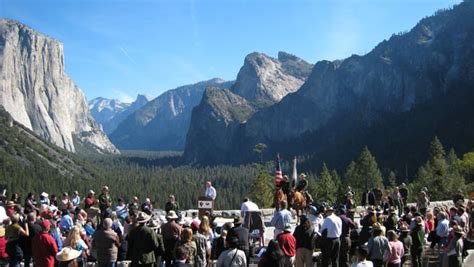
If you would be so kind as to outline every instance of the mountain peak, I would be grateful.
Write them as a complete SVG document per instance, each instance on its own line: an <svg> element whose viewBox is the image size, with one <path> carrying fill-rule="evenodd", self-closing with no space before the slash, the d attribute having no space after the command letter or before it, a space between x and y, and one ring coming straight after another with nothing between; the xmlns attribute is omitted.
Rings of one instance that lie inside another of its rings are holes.
<svg viewBox="0 0 474 267"><path fill-rule="evenodd" d="M280 52L279 57L284 60L281 61L259 52L254 52L249 54L245 57L244 64L239 72L235 83L231 91L253 102L258 106L268 106L278 102L289 93L294 92L299 89L311 72L312 65L288 53Z"/></svg>

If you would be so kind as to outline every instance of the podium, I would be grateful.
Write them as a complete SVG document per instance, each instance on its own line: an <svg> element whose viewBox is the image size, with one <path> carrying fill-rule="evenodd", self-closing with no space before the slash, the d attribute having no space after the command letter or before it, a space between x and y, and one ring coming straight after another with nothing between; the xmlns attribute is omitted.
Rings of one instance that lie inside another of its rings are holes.
<svg viewBox="0 0 474 267"><path fill-rule="evenodd" d="M198 198L198 206L199 218L201 218L206 214L204 213L209 212L209 214L212 214L213 212L214 202L215 201L210 198L203 196L202 196Z"/></svg>

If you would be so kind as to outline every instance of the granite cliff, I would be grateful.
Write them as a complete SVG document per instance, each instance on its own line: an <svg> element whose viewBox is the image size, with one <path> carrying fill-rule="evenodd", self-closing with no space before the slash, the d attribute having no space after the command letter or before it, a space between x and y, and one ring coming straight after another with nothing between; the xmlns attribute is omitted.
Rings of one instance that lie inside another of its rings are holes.
<svg viewBox="0 0 474 267"><path fill-rule="evenodd" d="M115 147L92 117L89 112L85 96L64 71L64 62L63 45L58 41L39 33L20 23L12 20L0 19L0 103L15 120L34 132L41 137L69 151L76 152L76 145L89 148L100 153L119 153Z"/></svg>
<svg viewBox="0 0 474 267"><path fill-rule="evenodd" d="M293 55L280 51L277 59L264 54L254 52L245 57L244 64L241 68L234 84L228 91L216 88L208 88L205 93L199 105L193 111L190 127L187 136L184 157L191 162L204 162L208 163L223 162L230 157L234 157L229 149L236 142L238 143L239 130L252 116L257 111L271 106L277 103L287 95L297 91L311 72L312 65Z"/></svg>

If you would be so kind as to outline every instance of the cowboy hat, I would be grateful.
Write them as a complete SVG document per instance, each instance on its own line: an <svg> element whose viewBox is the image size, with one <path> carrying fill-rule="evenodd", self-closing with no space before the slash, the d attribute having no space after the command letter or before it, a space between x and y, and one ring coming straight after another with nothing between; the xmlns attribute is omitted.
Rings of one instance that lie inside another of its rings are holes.
<svg viewBox="0 0 474 267"><path fill-rule="evenodd" d="M60 261L61 262L65 262L70 261L77 258L81 255L81 251L73 249L74 248L68 247L64 247L63 249L56 254L56 260Z"/></svg>
<svg viewBox="0 0 474 267"><path fill-rule="evenodd" d="M159 222L155 220L150 220L147 226L151 229L158 229L160 226Z"/></svg>
<svg viewBox="0 0 474 267"><path fill-rule="evenodd" d="M175 211L174 210L170 210L166 216L166 219L177 219L179 218Z"/></svg>
<svg viewBox="0 0 474 267"><path fill-rule="evenodd" d="M92 190L88 190L90 191L88 193L93 195L94 194L96 193Z"/></svg>
<svg viewBox="0 0 474 267"><path fill-rule="evenodd" d="M105 191L109 191L109 187L106 185L102 187L102 191L107 190Z"/></svg>
<svg viewBox="0 0 474 267"><path fill-rule="evenodd" d="M300 177L304 177L305 178L308 176L304 173L302 173L298 176Z"/></svg>
<svg viewBox="0 0 474 267"><path fill-rule="evenodd" d="M16 205L15 204L13 201L8 201L6 206L8 207L12 207Z"/></svg>
<svg viewBox="0 0 474 267"><path fill-rule="evenodd" d="M39 195L46 198L50 195L48 193L44 192L43 192Z"/></svg>
<svg viewBox="0 0 474 267"><path fill-rule="evenodd" d="M144 212L139 212L138 216L137 217L137 222L140 223L144 223L150 220L151 217L147 214Z"/></svg>

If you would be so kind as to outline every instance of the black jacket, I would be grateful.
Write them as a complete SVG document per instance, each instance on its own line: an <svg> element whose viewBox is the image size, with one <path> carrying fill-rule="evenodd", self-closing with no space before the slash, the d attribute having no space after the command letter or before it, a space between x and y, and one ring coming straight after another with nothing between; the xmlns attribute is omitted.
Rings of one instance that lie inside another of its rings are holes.
<svg viewBox="0 0 474 267"><path fill-rule="evenodd" d="M233 228L228 232L226 241L227 240L228 241L230 237L234 236L238 238L239 240L239 249L246 251L250 250L249 249L249 232L247 228L245 228L241 225L238 226Z"/></svg>

